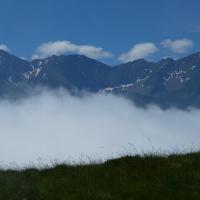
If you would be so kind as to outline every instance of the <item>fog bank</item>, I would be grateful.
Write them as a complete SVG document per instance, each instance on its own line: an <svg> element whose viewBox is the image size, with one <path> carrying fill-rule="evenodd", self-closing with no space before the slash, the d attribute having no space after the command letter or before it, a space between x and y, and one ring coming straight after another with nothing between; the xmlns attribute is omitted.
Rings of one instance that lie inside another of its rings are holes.
<svg viewBox="0 0 200 200"><path fill-rule="evenodd" d="M64 90L54 91L43 90L40 94L34 95L16 102L10 102L5 100L0 102L0 166L10 166L12 162L19 166L23 166L33 163L47 162L51 160L70 161L80 162L82 159L87 161L86 157L96 160L119 156L125 154L141 154L145 152L171 152L179 150L192 150L199 149L200 143L200 125L199 121L200 117L200 110L192 110L188 112L173 109L164 111L154 106L144 109L138 108L131 102L126 99L106 94L95 94L97 95L86 94L80 98L72 96Z"/></svg>

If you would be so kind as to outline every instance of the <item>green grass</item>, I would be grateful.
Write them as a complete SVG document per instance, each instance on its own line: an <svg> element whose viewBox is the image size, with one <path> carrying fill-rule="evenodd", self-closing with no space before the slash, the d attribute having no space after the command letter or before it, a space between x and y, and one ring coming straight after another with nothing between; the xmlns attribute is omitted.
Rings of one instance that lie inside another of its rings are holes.
<svg viewBox="0 0 200 200"><path fill-rule="evenodd" d="M102 164L95 164L79 166L74 166L60 165L50 169L44 169L40 170L34 169L28 169L20 171L8 170L4 170L0 171L0 199L5 200L72 200L76 199L87 200L120 200L139 200L151 199L155 200L159 199L166 200L164 199L196 200L200 199L200 153L193 153L185 155L173 155L168 157L154 156L147 156L141 157L137 156L133 157L125 157L118 159L108 161Z"/></svg>

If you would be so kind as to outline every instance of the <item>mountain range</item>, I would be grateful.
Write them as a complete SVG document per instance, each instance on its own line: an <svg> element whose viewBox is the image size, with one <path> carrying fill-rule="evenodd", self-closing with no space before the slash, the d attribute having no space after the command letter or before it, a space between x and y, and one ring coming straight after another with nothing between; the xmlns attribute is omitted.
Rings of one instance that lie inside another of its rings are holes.
<svg viewBox="0 0 200 200"><path fill-rule="evenodd" d="M71 91L87 91L96 93L101 92L112 93L118 95L122 95L133 100L137 106L145 106L149 104L156 104L163 108L175 107L183 109L193 106L196 107L200 107L200 53L195 53L186 57L176 60L169 58L163 59L157 62L149 62L143 59L139 59L131 62L125 63L115 66L110 66L98 61L82 55L68 55L52 56L48 58L29 61L19 58L5 51L0 50L0 97L11 96L15 96L16 97L23 93L28 88L43 86L53 88L63 87Z"/></svg>

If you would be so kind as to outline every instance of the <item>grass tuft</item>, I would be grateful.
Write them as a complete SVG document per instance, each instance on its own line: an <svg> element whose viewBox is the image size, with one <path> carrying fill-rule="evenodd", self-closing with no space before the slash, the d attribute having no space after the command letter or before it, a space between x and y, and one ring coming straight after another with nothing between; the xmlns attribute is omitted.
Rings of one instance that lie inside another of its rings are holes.
<svg viewBox="0 0 200 200"><path fill-rule="evenodd" d="M15 170L0 170L0 200L71 200L77 199L86 200L137 200L144 199L153 200L178 199L182 200L187 199L200 199L200 153L190 153L188 154L176 154L168 156L153 155L139 156L127 156L117 159L109 160L101 164L77 165L74 166L65 164L55 165L53 168L39 169L30 168L19 171Z"/></svg>

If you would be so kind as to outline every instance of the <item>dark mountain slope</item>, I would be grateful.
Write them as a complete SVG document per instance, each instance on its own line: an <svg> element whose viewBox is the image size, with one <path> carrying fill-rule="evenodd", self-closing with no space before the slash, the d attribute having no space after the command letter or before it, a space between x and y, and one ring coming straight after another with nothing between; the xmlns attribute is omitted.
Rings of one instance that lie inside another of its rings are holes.
<svg viewBox="0 0 200 200"><path fill-rule="evenodd" d="M75 87L79 89L83 89L91 91L97 91L101 88L107 87L105 86L106 79L111 69L110 67L96 60L90 59L85 56L79 55L71 55L69 56L53 56L49 58L42 60L33 60L32 64L36 70L30 77L30 81L39 84L44 84L55 87L60 86L68 88L73 88Z"/></svg>
<svg viewBox="0 0 200 200"><path fill-rule="evenodd" d="M12 82L12 81L17 83L18 82L25 80L25 78L24 74L28 71L32 69L30 64L29 62L16 57L2 50L0 50L0 83L1 87L4 83L8 82Z"/></svg>
<svg viewBox="0 0 200 200"><path fill-rule="evenodd" d="M128 96L138 104L144 106L150 103L158 104L160 106L164 108L173 107L186 108L189 106L193 106L200 107L200 53L196 53L178 60L174 60L170 58L164 59L156 63L146 61L142 59L112 67L93 59L80 55L54 56L44 59L40 59L29 62L16 57L4 51L0 50L0 94L14 93L18 93L28 86L34 87L40 85L52 88L63 87L73 91L75 88L79 90L86 90L92 92L101 91Z"/></svg>

